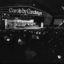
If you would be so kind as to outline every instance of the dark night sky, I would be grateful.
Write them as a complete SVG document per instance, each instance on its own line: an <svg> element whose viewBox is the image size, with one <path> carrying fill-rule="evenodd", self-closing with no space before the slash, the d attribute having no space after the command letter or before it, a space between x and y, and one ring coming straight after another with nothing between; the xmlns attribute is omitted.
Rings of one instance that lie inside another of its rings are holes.
<svg viewBox="0 0 64 64"><path fill-rule="evenodd" d="M28 5L29 3L29 5L36 4L36 7L43 9L43 10L48 12L52 14L52 15L59 14L57 15L62 14L64 14L63 10L62 10L61 6L64 5L64 1L62 0L0 0L0 6L4 6L7 5L5 6L9 5L20 4L20 5L24 4Z"/></svg>

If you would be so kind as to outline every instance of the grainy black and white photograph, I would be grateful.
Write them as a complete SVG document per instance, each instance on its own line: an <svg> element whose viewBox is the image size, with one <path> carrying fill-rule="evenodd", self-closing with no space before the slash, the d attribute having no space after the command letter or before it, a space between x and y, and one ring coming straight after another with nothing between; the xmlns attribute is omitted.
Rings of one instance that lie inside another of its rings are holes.
<svg viewBox="0 0 64 64"><path fill-rule="evenodd" d="M64 0L0 0L0 63L64 63Z"/></svg>

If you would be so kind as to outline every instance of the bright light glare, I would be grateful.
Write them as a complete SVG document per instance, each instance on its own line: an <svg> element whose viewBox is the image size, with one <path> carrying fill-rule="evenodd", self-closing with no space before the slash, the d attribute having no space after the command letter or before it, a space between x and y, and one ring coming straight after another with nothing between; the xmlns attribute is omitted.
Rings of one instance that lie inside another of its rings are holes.
<svg viewBox="0 0 64 64"><path fill-rule="evenodd" d="M18 39L18 42L21 42L21 39Z"/></svg>
<svg viewBox="0 0 64 64"><path fill-rule="evenodd" d="M10 38L8 38L5 40L9 42L10 40Z"/></svg>
<svg viewBox="0 0 64 64"><path fill-rule="evenodd" d="M61 55L56 56L59 58L57 59L61 59Z"/></svg>

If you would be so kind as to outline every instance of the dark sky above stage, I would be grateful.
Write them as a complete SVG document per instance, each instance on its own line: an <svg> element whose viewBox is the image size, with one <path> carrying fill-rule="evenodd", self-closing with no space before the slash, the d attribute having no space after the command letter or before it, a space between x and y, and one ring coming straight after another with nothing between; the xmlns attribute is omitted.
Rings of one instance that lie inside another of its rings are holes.
<svg viewBox="0 0 64 64"><path fill-rule="evenodd" d="M0 0L0 6L5 6L17 4L22 5L23 4L30 5L35 4L37 6L34 6L42 9L43 9L43 10L48 12L52 14L53 15L58 14L56 15L63 14L64 14L64 12L61 7L62 6L64 5L64 0Z"/></svg>

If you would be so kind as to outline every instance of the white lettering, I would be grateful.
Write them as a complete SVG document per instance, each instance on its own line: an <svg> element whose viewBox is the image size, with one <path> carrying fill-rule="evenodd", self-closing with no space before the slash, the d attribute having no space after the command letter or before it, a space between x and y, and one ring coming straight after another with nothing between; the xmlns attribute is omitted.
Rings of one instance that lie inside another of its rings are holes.
<svg viewBox="0 0 64 64"><path fill-rule="evenodd" d="M9 11L11 13L19 13L27 15L27 14L31 14L38 15L38 16L42 15L42 12L41 12L34 10L28 9L30 8L26 9L22 8L23 9L16 9L10 8Z"/></svg>

